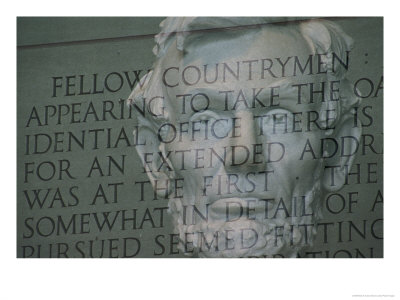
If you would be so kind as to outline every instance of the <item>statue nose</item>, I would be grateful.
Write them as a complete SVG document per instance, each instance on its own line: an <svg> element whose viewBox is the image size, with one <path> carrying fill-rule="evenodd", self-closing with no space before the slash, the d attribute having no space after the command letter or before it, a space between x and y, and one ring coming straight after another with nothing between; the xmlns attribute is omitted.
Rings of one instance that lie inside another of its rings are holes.
<svg viewBox="0 0 400 300"><path fill-rule="evenodd" d="M236 118L240 118L241 126L240 136L235 139L233 139L233 143L237 143L239 145L244 145L251 146L251 145L256 143L255 131L254 124L254 118L252 113L248 111L238 111L236 114Z"/></svg>
<svg viewBox="0 0 400 300"><path fill-rule="evenodd" d="M235 136L230 138L228 151L227 164L228 169L235 168L241 168L246 167L247 169L250 165L253 147L254 144L256 144L256 137L254 125L254 118L252 113L248 111L242 110L244 111L239 111L235 114L235 118L240 119L240 128L240 132L236 130Z"/></svg>

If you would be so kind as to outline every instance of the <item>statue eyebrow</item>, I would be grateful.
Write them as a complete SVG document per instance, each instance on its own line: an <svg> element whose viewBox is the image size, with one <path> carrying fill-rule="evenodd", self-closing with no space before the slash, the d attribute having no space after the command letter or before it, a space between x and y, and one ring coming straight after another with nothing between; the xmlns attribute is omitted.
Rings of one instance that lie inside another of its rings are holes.
<svg viewBox="0 0 400 300"><path fill-rule="evenodd" d="M295 82L290 79L286 78L279 80L268 86L270 87L275 86L279 86L280 98L279 96L280 101L288 100L292 100L292 99L297 101L298 97L298 92L296 88L292 85L299 84L298 82ZM301 89L301 94L302 98L305 98L306 96L304 89Z"/></svg>
<svg viewBox="0 0 400 300"><path fill-rule="evenodd" d="M206 95L209 100L209 105L205 111L212 111L225 114L235 112L233 111L244 109L251 109L249 110L280 108L292 110L297 105L298 95L298 89L292 85L298 84L290 78L283 78L263 86L261 81L247 87L240 88L241 86L225 86L221 84L215 84L208 87L203 87L186 90L185 92L176 96L175 102L178 107L179 115L190 118L200 111L193 111L191 107L191 99L197 95L201 98L200 94ZM201 108L201 103L197 105L195 100L192 105L197 108ZM302 98L306 97L304 89L300 89ZM183 101L185 101L185 109L186 113L182 114Z"/></svg>

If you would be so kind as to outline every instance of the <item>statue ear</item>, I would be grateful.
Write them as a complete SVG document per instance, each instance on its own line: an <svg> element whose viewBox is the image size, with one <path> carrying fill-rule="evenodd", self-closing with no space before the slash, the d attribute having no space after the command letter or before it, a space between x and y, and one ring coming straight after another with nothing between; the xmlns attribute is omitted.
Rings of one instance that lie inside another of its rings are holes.
<svg viewBox="0 0 400 300"><path fill-rule="evenodd" d="M353 47L353 39L343 32L340 27L332 22L324 20L312 20L310 21L301 23L300 28L302 34L309 44L314 53L327 54L321 57L325 64L325 67L328 72L328 79L336 80L340 80L340 102L333 102L325 103L327 109L334 108L341 111L343 115L339 124L337 124L335 132L327 140L328 149L321 149L326 152L323 157L325 166L322 176L322 186L326 191L331 192L339 190L345 184L346 174L350 169L359 146L359 140L361 136L361 128L354 125L354 119L352 115L344 112L349 112L352 107L358 104L360 100L354 94L352 84L345 79L346 68L338 68L334 70L332 60L330 57L334 52L342 61L347 61L348 54Z"/></svg>
<svg viewBox="0 0 400 300"><path fill-rule="evenodd" d="M326 143L324 148L325 166L322 177L322 187L328 192L332 192L340 190L345 183L347 173L350 169L354 160L357 151L359 147L359 143L362 131L360 126L354 126L354 119L350 116L348 114L346 119L341 123L339 128L337 129L332 137L336 142L336 143L331 139Z"/></svg>

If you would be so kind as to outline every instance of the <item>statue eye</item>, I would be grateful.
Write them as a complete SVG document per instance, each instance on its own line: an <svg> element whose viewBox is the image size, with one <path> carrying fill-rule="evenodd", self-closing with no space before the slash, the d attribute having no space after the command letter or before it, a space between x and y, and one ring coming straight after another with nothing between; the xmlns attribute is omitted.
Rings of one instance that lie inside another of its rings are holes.
<svg viewBox="0 0 400 300"><path fill-rule="evenodd" d="M218 115L215 112L211 111L202 111L204 112L199 112L192 115L190 119L190 122L203 121L212 121L218 119Z"/></svg>
<svg viewBox="0 0 400 300"><path fill-rule="evenodd" d="M273 118L275 122L275 123L282 124L284 123L287 118L287 114L275 114L274 113Z"/></svg>
<svg viewBox="0 0 400 300"><path fill-rule="evenodd" d="M216 136L220 137L227 136L231 128L231 122L225 117L221 116L215 112L210 110L205 111L194 114L190 119L190 122L201 122L202 126L202 130L207 130L206 136L212 139L212 136Z"/></svg>
<svg viewBox="0 0 400 300"><path fill-rule="evenodd" d="M273 134L277 134L288 133L288 128L290 128L293 116L291 112L287 110L283 109L275 109L270 111L265 115L263 117L263 131L267 133Z"/></svg>

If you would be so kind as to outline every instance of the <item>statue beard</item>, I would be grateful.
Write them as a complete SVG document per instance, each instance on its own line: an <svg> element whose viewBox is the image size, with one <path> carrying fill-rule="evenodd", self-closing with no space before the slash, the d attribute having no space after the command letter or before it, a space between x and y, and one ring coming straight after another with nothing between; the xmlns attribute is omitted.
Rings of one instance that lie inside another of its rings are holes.
<svg viewBox="0 0 400 300"><path fill-rule="evenodd" d="M195 224L184 224L182 199L170 199L169 206L174 222L174 229L179 235L180 243L178 249L187 256L196 257L222 258L247 257L297 257L299 251L312 247L317 228L316 223L322 218L321 207L321 182L320 178L322 169L320 164L319 171L314 173L314 184L305 196L304 211L312 211L313 213L300 216L279 217L260 220L250 220L243 217L235 221L217 220L200 221ZM276 199L287 199L287 196L277 194Z"/></svg>

